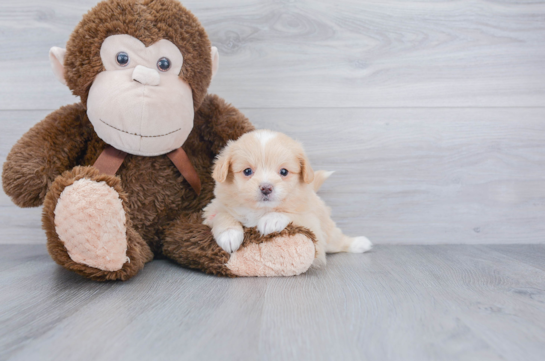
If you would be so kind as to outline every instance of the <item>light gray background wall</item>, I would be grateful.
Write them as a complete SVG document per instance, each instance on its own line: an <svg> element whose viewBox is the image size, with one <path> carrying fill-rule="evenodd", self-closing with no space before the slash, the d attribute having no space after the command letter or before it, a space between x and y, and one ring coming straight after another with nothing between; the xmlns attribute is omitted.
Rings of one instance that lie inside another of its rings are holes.
<svg viewBox="0 0 545 361"><path fill-rule="evenodd" d="M376 243L545 243L545 1L429 1L293 0L279 1L249 0L215 1L195 0L182 2L200 18L220 53L220 70L210 89L240 108L258 127L282 131L304 142L315 168L338 171L323 187L322 196L333 208L334 219L350 234L366 235ZM57 107L78 101L52 75L47 59L50 46L64 46L73 28L96 0L22 0L0 2L0 163L16 140L33 125ZM18 209L4 193L0 192L0 243L45 243L40 220L40 209Z"/></svg>

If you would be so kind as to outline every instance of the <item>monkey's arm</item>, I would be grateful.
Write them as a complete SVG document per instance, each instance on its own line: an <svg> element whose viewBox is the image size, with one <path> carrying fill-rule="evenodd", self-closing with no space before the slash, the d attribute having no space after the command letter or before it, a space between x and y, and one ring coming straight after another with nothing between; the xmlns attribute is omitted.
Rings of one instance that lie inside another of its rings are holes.
<svg viewBox="0 0 545 361"><path fill-rule="evenodd" d="M207 95L196 114L194 125L202 136L209 144L214 154L218 154L229 140L235 140L244 134L255 129L248 119L236 108L221 98L216 95Z"/></svg>
<svg viewBox="0 0 545 361"><path fill-rule="evenodd" d="M41 205L48 189L56 177L66 170L72 169L80 158L92 131L92 127L85 116L86 112L82 105L79 103L63 107L52 113L29 130L12 148L3 166L2 181L5 193L10 196L14 203L21 207L35 207Z"/></svg>

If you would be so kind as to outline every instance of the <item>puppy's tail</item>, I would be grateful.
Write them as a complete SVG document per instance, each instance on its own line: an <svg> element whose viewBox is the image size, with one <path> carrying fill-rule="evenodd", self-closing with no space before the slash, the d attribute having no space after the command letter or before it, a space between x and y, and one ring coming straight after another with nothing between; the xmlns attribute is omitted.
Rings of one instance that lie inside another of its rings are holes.
<svg viewBox="0 0 545 361"><path fill-rule="evenodd" d="M314 173L313 188L316 192L317 192L322 185L334 172L335 171L331 171L319 170Z"/></svg>

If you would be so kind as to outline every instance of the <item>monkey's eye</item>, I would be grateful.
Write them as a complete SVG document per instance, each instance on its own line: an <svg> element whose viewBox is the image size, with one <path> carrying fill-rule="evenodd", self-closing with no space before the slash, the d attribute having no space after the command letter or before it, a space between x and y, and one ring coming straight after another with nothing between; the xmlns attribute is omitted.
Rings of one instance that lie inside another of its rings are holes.
<svg viewBox="0 0 545 361"><path fill-rule="evenodd" d="M243 172L245 176L249 176L253 174L253 172L251 168L246 168Z"/></svg>
<svg viewBox="0 0 545 361"><path fill-rule="evenodd" d="M284 177L288 175L288 173L289 173L287 169L283 168L280 171L280 175Z"/></svg>
<svg viewBox="0 0 545 361"><path fill-rule="evenodd" d="M119 52L116 56L116 60L119 65L123 67L127 66L129 63L129 55L125 52Z"/></svg>
<svg viewBox="0 0 545 361"><path fill-rule="evenodd" d="M170 60L168 58L164 57L160 59L159 59L157 63L157 66L160 71L165 72L169 70L171 66Z"/></svg>

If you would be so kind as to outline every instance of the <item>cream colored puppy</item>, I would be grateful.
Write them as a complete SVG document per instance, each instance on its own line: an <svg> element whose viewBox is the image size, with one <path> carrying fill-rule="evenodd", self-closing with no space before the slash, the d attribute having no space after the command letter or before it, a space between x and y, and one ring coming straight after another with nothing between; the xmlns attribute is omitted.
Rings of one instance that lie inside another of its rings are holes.
<svg viewBox="0 0 545 361"><path fill-rule="evenodd" d="M258 130L246 134L237 140L229 142L217 158L213 172L216 183L214 194L215 198L204 210L204 223L212 228L212 232L219 246L231 253L237 250L243 241L244 234L242 226L255 227L264 235L281 231L290 223L310 229L317 238L317 257L313 265L320 266L326 263L325 253L348 252L361 253L371 249L372 243L365 237L352 238L343 234L330 217L330 210L315 192L332 172L319 171L315 174L300 143L283 134L267 130Z"/></svg>

